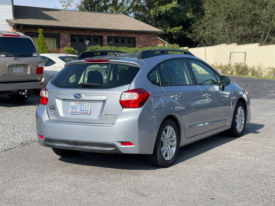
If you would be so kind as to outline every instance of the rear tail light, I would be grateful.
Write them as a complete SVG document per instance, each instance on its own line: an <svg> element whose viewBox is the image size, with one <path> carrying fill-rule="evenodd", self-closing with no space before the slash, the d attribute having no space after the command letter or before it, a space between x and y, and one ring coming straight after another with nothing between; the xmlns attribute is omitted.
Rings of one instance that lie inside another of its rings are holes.
<svg viewBox="0 0 275 206"><path fill-rule="evenodd" d="M43 74L44 69L42 61L41 63L40 61L37 65L36 75L37 74Z"/></svg>
<svg viewBox="0 0 275 206"><path fill-rule="evenodd" d="M39 138L41 139L45 138L41 135L39 135Z"/></svg>
<svg viewBox="0 0 275 206"><path fill-rule="evenodd" d="M95 63L105 63L111 61L107 59L87 59L83 61L86 61L84 62Z"/></svg>
<svg viewBox="0 0 275 206"><path fill-rule="evenodd" d="M48 99L48 91L46 87L42 89L41 88L40 95L40 104L45 105L47 105Z"/></svg>
<svg viewBox="0 0 275 206"><path fill-rule="evenodd" d="M145 104L148 99L150 95L150 93L144 89L140 88L139 89L135 89L127 91L122 93L120 101L121 106L124 108L139 108L143 106Z"/></svg>
<svg viewBox="0 0 275 206"><path fill-rule="evenodd" d="M121 145L124 146L133 146L133 143L129 142L121 142Z"/></svg>

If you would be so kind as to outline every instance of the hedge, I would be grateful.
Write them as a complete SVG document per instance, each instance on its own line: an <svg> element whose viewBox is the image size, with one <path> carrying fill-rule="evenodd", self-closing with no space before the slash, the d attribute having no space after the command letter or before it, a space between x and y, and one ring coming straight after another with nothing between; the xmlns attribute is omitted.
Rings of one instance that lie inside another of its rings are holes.
<svg viewBox="0 0 275 206"><path fill-rule="evenodd" d="M162 47L156 46L147 47L137 48L136 47L130 48L126 47L104 46L98 46L100 45L94 46L89 46L87 50L88 51L93 51L108 50L121 51L129 53L140 53L140 52L145 50L160 49L180 49L180 47L176 44L170 44L166 47Z"/></svg>

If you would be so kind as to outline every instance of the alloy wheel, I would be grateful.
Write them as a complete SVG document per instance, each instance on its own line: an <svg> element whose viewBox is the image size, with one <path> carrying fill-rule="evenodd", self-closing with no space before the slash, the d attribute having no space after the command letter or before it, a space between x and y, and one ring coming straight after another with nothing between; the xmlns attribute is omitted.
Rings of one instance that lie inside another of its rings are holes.
<svg viewBox="0 0 275 206"><path fill-rule="evenodd" d="M161 152L164 159L169 161L170 160L174 157L176 151L177 141L176 133L173 127L171 126L167 126L163 131L161 137Z"/></svg>
<svg viewBox="0 0 275 206"><path fill-rule="evenodd" d="M245 115L243 107L240 106L237 111L236 116L236 128L238 132L242 132L243 128L244 128L245 120Z"/></svg>

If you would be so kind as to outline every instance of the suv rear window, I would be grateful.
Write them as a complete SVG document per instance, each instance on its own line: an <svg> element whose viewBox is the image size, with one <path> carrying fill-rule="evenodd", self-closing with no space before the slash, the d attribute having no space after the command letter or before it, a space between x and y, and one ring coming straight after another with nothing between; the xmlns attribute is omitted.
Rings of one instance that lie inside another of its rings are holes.
<svg viewBox="0 0 275 206"><path fill-rule="evenodd" d="M35 48L31 40L26 38L21 38L5 37L1 37L0 40L0 57L15 57L19 55L21 55L25 57L30 57L37 56L37 53Z"/></svg>
<svg viewBox="0 0 275 206"><path fill-rule="evenodd" d="M139 67L132 66L120 64L76 64L65 67L52 81L52 84L58 87L63 88L77 88L90 89L92 88L97 89L101 89L118 87L124 85L130 84L133 80L140 69Z"/></svg>

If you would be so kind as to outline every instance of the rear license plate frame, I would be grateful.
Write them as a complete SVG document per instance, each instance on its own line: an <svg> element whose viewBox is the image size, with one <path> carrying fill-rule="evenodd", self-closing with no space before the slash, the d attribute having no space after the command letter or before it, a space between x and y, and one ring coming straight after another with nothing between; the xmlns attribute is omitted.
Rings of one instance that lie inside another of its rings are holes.
<svg viewBox="0 0 275 206"><path fill-rule="evenodd" d="M91 103L83 102L71 102L70 105L69 110L69 114L72 115L90 115L91 113L91 105L92 107Z"/></svg>
<svg viewBox="0 0 275 206"><path fill-rule="evenodd" d="M13 67L13 73L17 74L21 74L24 73L24 67Z"/></svg>

